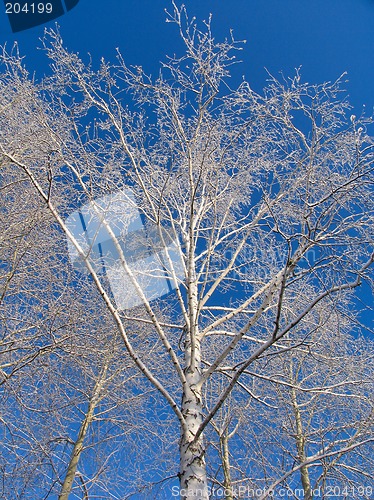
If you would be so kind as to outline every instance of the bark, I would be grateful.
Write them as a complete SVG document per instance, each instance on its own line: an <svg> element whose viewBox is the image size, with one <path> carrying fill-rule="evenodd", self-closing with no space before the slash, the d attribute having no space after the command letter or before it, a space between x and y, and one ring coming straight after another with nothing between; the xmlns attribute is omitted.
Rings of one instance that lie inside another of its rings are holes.
<svg viewBox="0 0 374 500"><path fill-rule="evenodd" d="M227 428L224 433L220 436L221 446L221 455L223 468L224 478L225 500L233 500L232 483L230 469L229 443L229 437Z"/></svg>
<svg viewBox="0 0 374 500"><path fill-rule="evenodd" d="M200 343L195 340L195 348L193 350L195 362L191 365L191 342L188 338L186 341L185 353L186 365L185 371L186 381L183 392L182 401L182 412L185 422L182 428L180 446L180 494L181 500L191 499L198 500L209 500L207 484L205 453L203 438L201 433L195 441L196 434L203 420L202 388L201 387L201 360Z"/></svg>
<svg viewBox="0 0 374 500"><path fill-rule="evenodd" d="M307 459L305 451L305 435L304 435L302 422L300 410L297 402L296 391L294 386L291 391L291 399L295 417L296 427L296 445L298 453L299 461L302 463L306 462ZM307 465L302 465L300 469L302 486L304 491L304 500L312 500L313 497L312 492L310 479Z"/></svg>
<svg viewBox="0 0 374 500"><path fill-rule="evenodd" d="M71 492L77 471L78 464L83 450L83 443L90 425L93 421L95 408L99 402L102 389L105 382L106 373L109 365L105 365L103 370L95 386L91 400L90 400L88 408L80 428L77 439L74 445L67 471L58 500L68 500Z"/></svg>

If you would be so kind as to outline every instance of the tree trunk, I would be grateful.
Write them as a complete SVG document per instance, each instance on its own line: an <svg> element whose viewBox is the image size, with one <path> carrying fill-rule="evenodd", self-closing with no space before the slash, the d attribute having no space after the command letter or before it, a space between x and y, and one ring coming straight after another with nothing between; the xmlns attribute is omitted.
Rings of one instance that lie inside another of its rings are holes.
<svg viewBox="0 0 374 500"><path fill-rule="evenodd" d="M82 423L80 429L77 439L75 443L67 471L58 500L68 500L69 496L71 492L77 469L78 464L83 448L83 442L90 424L93 418L94 406L90 403L88 410Z"/></svg>
<svg viewBox="0 0 374 500"><path fill-rule="evenodd" d="M203 420L203 415L201 379L200 343L196 340L193 356L195 358L193 364L191 361L191 343L190 339L186 339L185 348L185 354L186 366L185 370L186 382L183 389L182 404L182 413L186 422L182 428L180 446L180 494L181 500L191 499L198 500L209 500L207 485L207 481L205 457L205 451L202 433L195 442L194 440L196 433L200 426Z"/></svg>
<svg viewBox="0 0 374 500"><path fill-rule="evenodd" d="M225 500L233 500L232 484L230 468L229 442L228 429L225 429L224 433L220 437L221 451L221 455L224 477Z"/></svg>
<svg viewBox="0 0 374 500"><path fill-rule="evenodd" d="M94 417L95 408L100 400L100 395L105 381L108 365L106 364L95 386L91 400L90 400L88 408L80 428L78 436L73 449L67 471L58 500L68 500L69 496L70 495L76 474L77 468L83 449L83 443L90 425Z"/></svg>
<svg viewBox="0 0 374 500"><path fill-rule="evenodd" d="M302 423L300 411L297 401L296 392L295 388L292 388L291 393L291 398L295 416L296 426L296 444L299 458L300 462L305 462L307 457L305 451L305 438ZM311 485L308 468L306 465L300 468L302 485L304 492L304 500L313 500Z"/></svg>

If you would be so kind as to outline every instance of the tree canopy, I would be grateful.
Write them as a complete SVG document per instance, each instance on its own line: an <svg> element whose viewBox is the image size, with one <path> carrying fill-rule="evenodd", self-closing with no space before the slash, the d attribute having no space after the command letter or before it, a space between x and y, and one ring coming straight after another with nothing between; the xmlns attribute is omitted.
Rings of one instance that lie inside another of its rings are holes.
<svg viewBox="0 0 374 500"><path fill-rule="evenodd" d="M49 74L39 80L29 74L17 49L3 53L0 83L1 266L2 394L2 496L18 498L149 498L265 498L282 488L297 498L313 499L314 492L371 498L373 400L371 308L363 312L362 297L373 289L373 141L370 135L371 117L355 116L342 89L343 78L321 84L304 83L298 70L292 78L270 78L262 94L254 91L245 79L236 86L230 81L230 68L242 46L232 37L216 42L209 21L200 27L175 5L167 20L176 24L185 47L185 55L166 58L156 79L144 73L141 67L129 67L120 53L114 65L102 60L98 69L64 47L59 31L47 31L42 45L52 64Z"/></svg>

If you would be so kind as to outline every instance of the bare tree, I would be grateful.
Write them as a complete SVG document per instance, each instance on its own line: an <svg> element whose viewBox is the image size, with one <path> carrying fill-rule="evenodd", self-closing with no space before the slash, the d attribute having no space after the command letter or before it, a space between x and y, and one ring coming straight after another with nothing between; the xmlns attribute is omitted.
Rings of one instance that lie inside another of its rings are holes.
<svg viewBox="0 0 374 500"><path fill-rule="evenodd" d="M138 452L139 435L147 435L156 424L157 418L150 419L147 408L153 391L143 385L139 375L133 368L114 327L112 320L101 303L96 289L83 277L82 281L71 268L67 257L65 236L53 222L48 211L33 194L30 184L23 176L18 177L3 165L2 170L1 250L0 254L2 271L0 311L1 327L0 357L1 379L0 427L1 431L0 460L1 479L0 496L4 498L27 499L56 497L89 498L93 495L111 496L129 494L144 486L144 479L134 470L121 472L118 467L122 456L132 456L135 463L138 453L154 456L152 451L143 438L143 450ZM143 338L143 347L148 346L148 339ZM139 341L143 336L138 332Z"/></svg>
<svg viewBox="0 0 374 500"><path fill-rule="evenodd" d="M370 498L372 494L371 484L373 429L372 371L373 355L372 341L366 338L355 337L345 329L353 326L342 317L334 317L314 331L299 333L300 344L289 351L287 338L282 340L283 348L277 353L272 353L243 373L239 387L233 391L230 401L212 423L219 439L209 436L209 442L216 445L219 451L219 459L210 464L210 472L216 487L226 491L226 499L248 498L248 488L258 492L257 496L263 498L270 496L291 496L311 499L333 495L347 497L359 492L363 498ZM253 483L253 474L257 479Z"/></svg>
<svg viewBox="0 0 374 500"><path fill-rule="evenodd" d="M85 268L120 337L133 364L169 406L180 426L179 497L207 500L210 496L206 465L209 429L249 371L273 355L281 355L306 342L299 336L303 330L305 339L344 303L347 319L357 306L355 290L372 279L373 247L373 143L366 130L372 120L354 116L340 89L341 80L317 85L303 83L298 72L293 78L278 80L271 76L263 94L256 93L245 80L233 91L228 85L229 70L241 45L232 38L216 43L208 21L201 31L188 17L184 9L175 8L167 20L177 25L187 53L167 59L157 79L146 76L141 67L129 68L119 53L116 66L103 61L97 71L64 48L60 35L50 30L43 45L52 63L52 73L38 84L30 79L18 54L2 53L4 72L1 79L0 150L2 164L24 176L69 242L70 254ZM170 293L160 285L156 295L148 285L165 279ZM144 352L144 337L153 348ZM81 231L73 225L83 219ZM220 436L225 449L225 432Z"/></svg>

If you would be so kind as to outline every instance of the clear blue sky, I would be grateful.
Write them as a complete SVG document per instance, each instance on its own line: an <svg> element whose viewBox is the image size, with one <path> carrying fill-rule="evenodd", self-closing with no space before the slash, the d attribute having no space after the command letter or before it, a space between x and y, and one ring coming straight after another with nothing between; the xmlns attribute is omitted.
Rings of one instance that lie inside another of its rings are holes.
<svg viewBox="0 0 374 500"><path fill-rule="evenodd" d="M235 68L237 78L244 74L255 90L260 90L266 79L265 67L274 74L282 70L288 76L301 65L304 80L316 83L335 78L347 70L349 81L347 87L351 101L358 113L364 103L371 114L374 104L374 0L185 0L189 13L203 20L212 12L214 32L218 38L226 35L231 27L238 39L246 39L247 43L241 55L244 64ZM181 49L175 27L165 23L164 9L171 6L169 0L80 0L77 6L58 20L65 43L71 50L79 51L82 56L88 52L98 61L102 55L108 59L114 59L114 48L119 47L128 63L141 65L148 71L156 74L159 62L164 55ZM18 40L21 53L26 55L30 70L42 70L41 55L35 48L45 26L40 26L21 32L12 34L3 5L0 5L0 45Z"/></svg>
<svg viewBox="0 0 374 500"><path fill-rule="evenodd" d="M371 114L374 107L374 0L184 0L191 17L195 14L198 19L206 19L211 12L213 16L213 32L218 39L227 36L231 27L237 39L246 39L247 43L240 55L243 64L235 67L234 77L239 82L243 74L256 91L260 91L267 79L266 68L275 75L281 71L285 76L294 74L295 68L302 66L301 74L304 80L313 83L320 83L326 80L334 80L346 71L349 81L346 86L350 101L355 107L355 114L359 115L362 106L366 104L367 114ZM102 56L113 61L115 57L115 48L119 48L128 64L141 65L148 72L157 75L160 61L164 59L166 54L181 53L182 48L175 25L165 23L165 8L172 9L170 0L80 0L77 6L57 20L66 46L84 57L89 51L94 61L99 61ZM0 2L0 45L7 44L8 48L16 41L30 71L40 73L47 70L45 58L38 48L45 26L54 26L55 21L24 31L12 34L5 10L5 5ZM26 0L18 0L22 5Z"/></svg>
<svg viewBox="0 0 374 500"><path fill-rule="evenodd" d="M226 37L232 27L236 38L248 40L240 56L244 64L234 66L234 78L239 83L243 74L257 92L266 84L267 75L265 68L275 75L282 71L285 76L293 74L295 69L300 66L303 79L311 83L320 83L326 80L334 80L346 71L349 80L346 86L351 104L355 106L355 114L359 115L364 104L367 114L372 114L374 106L374 0L185 0L191 18L194 14L199 19L207 19L211 12L213 16L213 31L217 39ZM102 56L113 61L115 57L115 48L119 48L128 64L141 65L147 72L158 75L159 61L164 59L166 54L180 53L183 49L175 25L165 23L165 8L172 10L171 0L79 0L78 5L57 20L66 46L84 57L89 51L93 60L99 62ZM48 69L46 58L38 48L45 26L55 26L55 21L13 34L5 12L5 7L0 3L0 45L7 43L8 49L16 40L30 70L40 74Z"/></svg>

